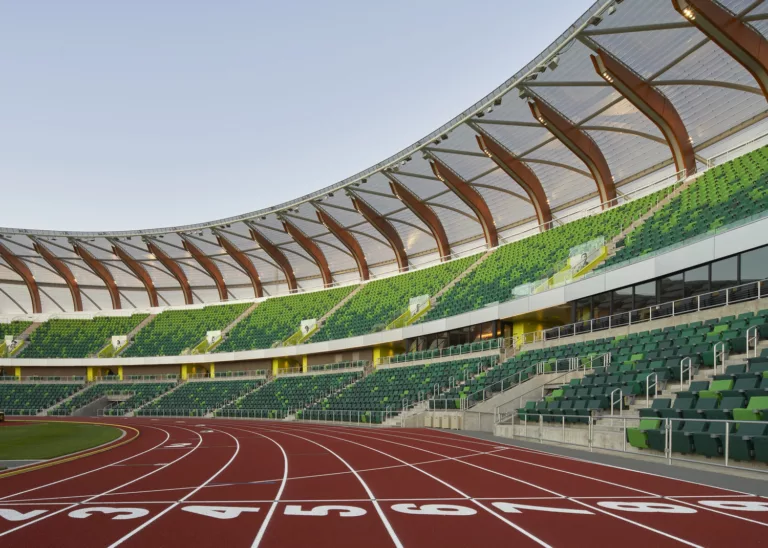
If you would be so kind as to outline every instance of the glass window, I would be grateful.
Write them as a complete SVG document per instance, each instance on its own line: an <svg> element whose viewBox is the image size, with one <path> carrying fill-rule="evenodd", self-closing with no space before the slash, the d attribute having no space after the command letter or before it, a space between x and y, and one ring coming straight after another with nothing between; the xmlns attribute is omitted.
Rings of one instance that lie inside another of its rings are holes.
<svg viewBox="0 0 768 548"><path fill-rule="evenodd" d="M711 290L715 291L738 285L737 257L733 257L726 259L711 263Z"/></svg>
<svg viewBox="0 0 768 548"><path fill-rule="evenodd" d="M635 295L634 308L636 309L649 307L657 304L657 292L656 281L651 281L646 283L635 286Z"/></svg>
<svg viewBox="0 0 768 548"><path fill-rule="evenodd" d="M768 246L746 252L741 254L741 283L747 283L768 278Z"/></svg>
<svg viewBox="0 0 768 548"><path fill-rule="evenodd" d="M705 265L688 270L684 274L685 292L685 296L693 296L709 292L709 265Z"/></svg>
<svg viewBox="0 0 768 548"><path fill-rule="evenodd" d="M669 276L661 279L660 286L661 286L660 290L661 302L668 302L683 298L684 294L684 278L682 273Z"/></svg>
<svg viewBox="0 0 768 548"><path fill-rule="evenodd" d="M595 318L600 318L609 316L611 313L611 292L607 292L597 295L593 296L593 314Z"/></svg>
<svg viewBox="0 0 768 548"><path fill-rule="evenodd" d="M613 314L632 311L633 307L633 291L631 287L613 291L613 296L612 300L613 306Z"/></svg>
<svg viewBox="0 0 768 548"><path fill-rule="evenodd" d="M575 318L576 322L591 320L591 300L590 296L576 301Z"/></svg>

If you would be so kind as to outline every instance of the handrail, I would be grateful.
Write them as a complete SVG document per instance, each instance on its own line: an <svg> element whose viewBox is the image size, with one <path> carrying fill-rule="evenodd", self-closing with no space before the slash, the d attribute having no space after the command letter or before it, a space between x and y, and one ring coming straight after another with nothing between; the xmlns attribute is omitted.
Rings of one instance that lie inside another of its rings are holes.
<svg viewBox="0 0 768 548"><path fill-rule="evenodd" d="M763 284L768 284L768 278L673 301L667 302L599 318L572 323L562 326L514 335L505 339L505 346L513 346L519 348L526 344L551 340L557 340L583 334L597 332L619 327L629 326L669 317L673 317L736 303L762 299L767 296L762 290Z"/></svg>
<svg viewBox="0 0 768 548"><path fill-rule="evenodd" d="M680 391L683 391L684 385L684 375L687 371L688 375L688 385L690 386L692 379L692 370L693 366L691 357L683 357L680 362Z"/></svg>
<svg viewBox="0 0 768 548"><path fill-rule="evenodd" d="M619 416L623 416L623 403L622 388L616 388L610 392L611 417L614 415L614 407L618 402L619 410ZM614 394L618 393L618 397L614 400Z"/></svg>
<svg viewBox="0 0 768 548"><path fill-rule="evenodd" d="M719 341L713 345L713 368L714 374L717 374L718 363L718 359L720 360L720 364L722 369L721 373L725 374L725 345L723 341Z"/></svg>
<svg viewBox="0 0 768 548"><path fill-rule="evenodd" d="M650 404L650 398L651 378L653 377L654 398L658 396L658 373L652 372L645 378L646 386L646 406L648 407Z"/></svg>
<svg viewBox="0 0 768 548"><path fill-rule="evenodd" d="M746 357L748 358L752 357L756 358L758 354L759 332L757 324L747 329L746 334ZM753 348L754 350L753 356L750 356L750 349Z"/></svg>

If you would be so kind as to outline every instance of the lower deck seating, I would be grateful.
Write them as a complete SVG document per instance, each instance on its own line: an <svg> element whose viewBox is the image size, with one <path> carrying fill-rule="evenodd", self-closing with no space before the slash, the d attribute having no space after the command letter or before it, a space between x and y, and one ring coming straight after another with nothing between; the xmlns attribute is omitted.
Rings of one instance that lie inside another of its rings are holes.
<svg viewBox="0 0 768 548"><path fill-rule="evenodd" d="M228 405L258 387L263 381L252 380L240 380L187 382L175 390L137 411L137 415L148 416L175 415L180 416L201 416Z"/></svg>
<svg viewBox="0 0 768 548"><path fill-rule="evenodd" d="M7 415L35 415L63 400L83 388L83 384L55 383L41 383L37 384L14 382L0 383L0 410Z"/></svg>
<svg viewBox="0 0 768 548"><path fill-rule="evenodd" d="M93 384L74 397L49 412L49 415L70 415L76 410L94 401L107 394L119 394L130 395L130 398L111 406L105 410L104 415L121 415L134 409L170 390L176 384L172 382L145 382L139 383L121 382L109 383L105 382Z"/></svg>
<svg viewBox="0 0 768 548"><path fill-rule="evenodd" d="M269 411L265 416L272 418L282 418L293 410L301 409L333 393L355 381L361 376L361 372L347 372L347 373L311 375L282 376L251 393L242 399L226 407L217 413L217 416L248 416L254 411Z"/></svg>
<svg viewBox="0 0 768 548"><path fill-rule="evenodd" d="M334 411L350 412L346 416L351 416L352 412L360 412L360 422L381 422L386 411L396 415L402 411L404 407L409 407L418 401L425 399L436 392L441 393L457 382L477 373L478 368L490 367L492 358L475 358L446 362L412 366L380 368L363 379L338 393L311 406L304 413L322 420L342 419L343 413L334 413Z"/></svg>

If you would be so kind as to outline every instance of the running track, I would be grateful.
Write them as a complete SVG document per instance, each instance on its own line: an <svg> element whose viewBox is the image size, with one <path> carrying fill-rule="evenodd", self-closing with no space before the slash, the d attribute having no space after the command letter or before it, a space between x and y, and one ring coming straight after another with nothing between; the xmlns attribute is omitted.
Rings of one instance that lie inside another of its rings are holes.
<svg viewBox="0 0 768 548"><path fill-rule="evenodd" d="M0 479L0 546L70 547L211 546L389 547L394 546L569 546L581 544L623 546L715 546L768 544L768 499L707 486L427 429L373 429L298 423L189 419L111 419L105 422L126 426L124 443L107 451Z"/></svg>

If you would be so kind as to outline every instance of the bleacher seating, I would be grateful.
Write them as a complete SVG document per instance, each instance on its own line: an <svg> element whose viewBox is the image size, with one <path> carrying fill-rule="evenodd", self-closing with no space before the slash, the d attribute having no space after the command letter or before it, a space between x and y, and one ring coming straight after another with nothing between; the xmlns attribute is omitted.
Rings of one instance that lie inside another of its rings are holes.
<svg viewBox="0 0 768 548"><path fill-rule="evenodd" d="M347 286L328 290L273 298L259 304L255 311L233 328L224 341L215 348L215 352L228 352L242 350L270 348L276 341L283 341L299 330L301 321L309 319L319 319L356 288L353 286Z"/></svg>
<svg viewBox="0 0 768 548"><path fill-rule="evenodd" d="M223 330L250 306L247 302L239 304L209 306L200 309L178 310L171 310L161 313L151 322L137 333L135 340L123 353L123 357L133 357L179 355L185 350L195 346L205 338L208 331Z"/></svg>
<svg viewBox="0 0 768 548"><path fill-rule="evenodd" d="M346 373L311 375L281 376L233 404L226 407L217 413L218 416L238 416L247 415L251 412L265 410L270 412L269 417L274 418L282 418L291 410L301 409L334 392L353 382L361 376L361 372L348 372Z"/></svg>
<svg viewBox="0 0 768 548"><path fill-rule="evenodd" d="M25 331L32 323L31 321L12 321L8 323L0 323L0 343L4 342L5 336L9 336L8 335L16 337Z"/></svg>
<svg viewBox="0 0 768 548"><path fill-rule="evenodd" d="M208 412L212 412L231 403L259 386L263 381L249 379L245 380L210 381L188 382L168 394L137 411L136 415L153 416L172 415L201 416Z"/></svg>
<svg viewBox="0 0 768 548"><path fill-rule="evenodd" d="M13 414L22 415L34 415L52 406L70 396L77 391L83 388L83 384L55 383L41 383L37 384L13 382L0 383L0 410L9 415Z"/></svg>
<svg viewBox="0 0 768 548"><path fill-rule="evenodd" d="M552 276L557 265L561 265L568 259L571 248L604 236L606 241L617 235L645 212L656 199L659 192L608 210L598 215L589 216L533 236L501 246L473 271L444 294L439 300L436 307L429 311L420 321L429 321L479 309L491 303L508 301L513 298L513 289L520 285L537 281Z"/></svg>
<svg viewBox="0 0 768 548"><path fill-rule="evenodd" d="M636 230L629 234L614 256L608 259L603 266L609 266L671 246L683 241L763 212L768 208L768 147L764 147L705 172L690 186Z"/></svg>
<svg viewBox="0 0 768 548"><path fill-rule="evenodd" d="M106 394L130 394L131 398L110 406L105 410L104 415L122 415L159 396L173 387L176 383L170 382L143 382L139 383L121 382L99 382L91 385L68 401L64 402L49 412L49 415L70 415L76 410L96 400Z"/></svg>
<svg viewBox="0 0 768 548"><path fill-rule="evenodd" d="M657 381L661 384L681 381L681 359L691 358L692 374L702 367L711 369L714 365L714 346L722 341L726 354L735 355L746 353L746 331L756 325L759 333L768 335L768 309L755 314L750 312L737 316L724 316L718 319L695 322L621 336L597 339L592 341L558 346L554 348L521 353L497 369L520 367L517 362L522 360L524 366L544 361L551 367L556 366L555 358L581 357L583 363L593 357L611 353L611 365L570 383L540 402L540 406L530 412L531 416L571 407L577 401L586 401L590 410L602 410L610 408L610 394L618 388L623 396L637 396L645 393L649 375L656 375L650 382ZM692 382L689 390L674 405L683 405L686 394L691 394L690 409L695 409L696 397L715 397L714 394L729 396L736 390L758 389L761 385L757 375L768 369L768 351L765 356L750 359L753 369L751 374L744 373L745 366L730 366L707 387ZM688 378L688 373L683 371L684 380Z"/></svg>
<svg viewBox="0 0 768 548"><path fill-rule="evenodd" d="M493 358L479 358L412 366L394 367L378 369L353 385L309 407L301 416L323 420L334 420L334 411L350 412L345 414L339 413L335 416L343 421L342 416L351 417L353 412L360 412L360 422L382 423L385 412L390 411L395 415L401 412L404 406L409 406L434 394L435 385L441 393L454 383L464 381L466 371L467 376L475 375L479 369L490 367L493 363Z"/></svg>
<svg viewBox="0 0 768 548"><path fill-rule="evenodd" d="M50 319L38 327L30 336L28 344L23 347L18 355L23 358L83 358L95 355L111 341L111 337L117 335L126 335L144 320L149 315L145 314L136 314L129 316L110 316L96 317L92 319Z"/></svg>
<svg viewBox="0 0 768 548"><path fill-rule="evenodd" d="M479 258L478 254L401 275L385 278L367 283L363 288L331 316L322 328L311 338L310 342L326 341L356 336L383 330L386 326L408 310L409 300L422 295L434 296L439 290L450 282Z"/></svg>

